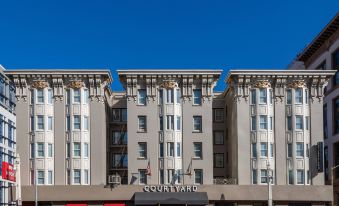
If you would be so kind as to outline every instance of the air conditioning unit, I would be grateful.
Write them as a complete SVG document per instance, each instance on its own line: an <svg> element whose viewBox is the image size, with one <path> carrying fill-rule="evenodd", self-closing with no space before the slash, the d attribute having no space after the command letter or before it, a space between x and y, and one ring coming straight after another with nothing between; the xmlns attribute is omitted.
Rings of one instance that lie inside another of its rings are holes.
<svg viewBox="0 0 339 206"><path fill-rule="evenodd" d="M108 183L111 185L120 185L121 183L121 177L118 175L109 175L108 178Z"/></svg>

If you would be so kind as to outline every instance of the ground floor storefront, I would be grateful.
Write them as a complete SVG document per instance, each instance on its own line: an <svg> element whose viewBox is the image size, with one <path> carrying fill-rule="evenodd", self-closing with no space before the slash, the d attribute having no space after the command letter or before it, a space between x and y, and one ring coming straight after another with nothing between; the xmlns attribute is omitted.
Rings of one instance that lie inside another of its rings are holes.
<svg viewBox="0 0 339 206"><path fill-rule="evenodd" d="M205 205L226 206L246 206L250 205L257 206L267 206L268 191L266 186L240 185L207 185L192 187L194 186L185 186L186 188L167 186L171 189L164 190L154 187L148 187L129 185L125 185L112 188L101 186L38 186L38 199L39 205L44 206L54 205L61 206L121 206L144 205L196 205L201 206ZM332 191L332 186L273 186L272 188L274 205L298 206L331 205L333 200ZM28 186L23 186L22 193L23 205L34 206L34 187ZM189 193L186 191L190 187Z"/></svg>

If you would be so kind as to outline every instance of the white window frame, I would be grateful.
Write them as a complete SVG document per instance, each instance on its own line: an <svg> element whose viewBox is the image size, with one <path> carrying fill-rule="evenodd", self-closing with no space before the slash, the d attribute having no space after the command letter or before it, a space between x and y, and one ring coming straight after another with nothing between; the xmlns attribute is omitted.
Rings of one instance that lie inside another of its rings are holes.
<svg viewBox="0 0 339 206"><path fill-rule="evenodd" d="M49 143L48 144L48 157L53 157L53 144Z"/></svg>
<svg viewBox="0 0 339 206"><path fill-rule="evenodd" d="M73 172L73 184L78 185L82 184L81 183L81 170L79 169L74 169ZM78 181L75 180L80 180ZM76 175L77 174L79 175Z"/></svg>
<svg viewBox="0 0 339 206"><path fill-rule="evenodd" d="M37 148L36 146L37 150L37 153L36 151L37 157L41 158L44 157L45 157L45 144L40 142L35 144L37 144ZM43 147L40 147L41 146ZM43 154L40 154L41 153Z"/></svg>
<svg viewBox="0 0 339 206"><path fill-rule="evenodd" d="M166 129L169 130L174 130L174 115L166 115Z"/></svg>
<svg viewBox="0 0 339 206"><path fill-rule="evenodd" d="M267 130L268 128L268 119L267 115L260 115L259 118L259 126L260 130Z"/></svg>
<svg viewBox="0 0 339 206"><path fill-rule="evenodd" d="M287 89L286 92L286 103L287 105L291 105L292 103L292 90L291 89Z"/></svg>
<svg viewBox="0 0 339 206"><path fill-rule="evenodd" d="M267 142L260 142L260 157L268 157L268 146ZM265 148L263 147L265 144ZM264 152L264 156L263 154Z"/></svg>
<svg viewBox="0 0 339 206"><path fill-rule="evenodd" d="M53 116L48 116L47 120L48 118L48 128L46 128L50 131L54 130L53 129Z"/></svg>
<svg viewBox="0 0 339 206"><path fill-rule="evenodd" d="M267 104L267 89L265 88L260 88L259 91L259 104Z"/></svg>
<svg viewBox="0 0 339 206"><path fill-rule="evenodd" d="M73 89L73 103L80 104L81 102L81 89Z"/></svg>
<svg viewBox="0 0 339 206"><path fill-rule="evenodd" d="M260 183L267 183L268 175L268 173L266 169L261 169L260 172Z"/></svg>
<svg viewBox="0 0 339 206"><path fill-rule="evenodd" d="M147 116L141 115L142 116L138 116L138 132L147 132ZM143 128L141 124L140 124L142 119L144 120L144 123L143 126L144 124Z"/></svg>
<svg viewBox="0 0 339 206"><path fill-rule="evenodd" d="M167 89L166 92L166 103L169 104L173 104L174 102L174 89Z"/></svg>
<svg viewBox="0 0 339 206"><path fill-rule="evenodd" d="M305 152L304 143L302 142L297 142L296 145L296 158L304 158L305 154ZM301 153L302 153L302 155L298 155ZM301 146L301 148L297 147L300 146Z"/></svg>
<svg viewBox="0 0 339 206"><path fill-rule="evenodd" d="M84 92L83 101L86 105L87 104L89 103L89 90L88 89L84 89Z"/></svg>
<svg viewBox="0 0 339 206"><path fill-rule="evenodd" d="M202 103L202 90L200 89L193 89L193 105L201 105Z"/></svg>
<svg viewBox="0 0 339 206"><path fill-rule="evenodd" d="M250 98L251 96L250 103L251 105L255 105L257 101L256 98L257 94L256 96L256 89L252 89L251 91L250 89L250 96L251 94Z"/></svg>
<svg viewBox="0 0 339 206"><path fill-rule="evenodd" d="M138 158L141 159L147 159L147 143L145 142L138 142Z"/></svg>
<svg viewBox="0 0 339 206"><path fill-rule="evenodd" d="M74 142L73 145L73 157L79 157L77 158L81 157L81 143L79 142Z"/></svg>
<svg viewBox="0 0 339 206"><path fill-rule="evenodd" d="M198 185L202 185L203 183L203 170L201 169L194 169L194 184ZM199 180L198 182L197 180L197 176L198 172L200 177Z"/></svg>
<svg viewBox="0 0 339 206"><path fill-rule="evenodd" d="M37 115L37 128L36 126L37 130L44 130L45 126L45 121L44 123L45 120L44 115ZM42 120L42 122L38 121L41 120Z"/></svg>
<svg viewBox="0 0 339 206"><path fill-rule="evenodd" d="M252 131L256 131L257 130L256 121L256 116L251 116L251 129Z"/></svg>
<svg viewBox="0 0 339 206"><path fill-rule="evenodd" d="M48 170L48 179L47 183L48 185L52 185L53 183L53 171L52 170Z"/></svg>
<svg viewBox="0 0 339 206"><path fill-rule="evenodd" d="M84 143L84 158L88 158L89 156L89 144L88 143Z"/></svg>
<svg viewBox="0 0 339 206"><path fill-rule="evenodd" d="M53 93L52 89L48 89L48 104L53 104Z"/></svg>
<svg viewBox="0 0 339 206"><path fill-rule="evenodd" d="M37 177L37 185L44 185L45 183L45 172L42 170L38 170L36 171Z"/></svg>
<svg viewBox="0 0 339 206"><path fill-rule="evenodd" d="M37 90L36 95L37 93L37 99L36 103L39 104L44 104L45 99L44 96L44 89L37 89L36 92ZM41 100L43 101L40 101Z"/></svg>
<svg viewBox="0 0 339 206"><path fill-rule="evenodd" d="M147 185L147 179L146 170L144 169L140 169L138 170L139 176L139 185Z"/></svg>
<svg viewBox="0 0 339 206"><path fill-rule="evenodd" d="M298 88L296 89L295 90L295 104L302 104L303 102L303 90L302 88Z"/></svg>
<svg viewBox="0 0 339 206"><path fill-rule="evenodd" d="M305 183L305 171L302 169L297 169L296 174L297 172L297 183L296 181L297 185L304 185ZM301 177L300 175L301 179L299 179L299 174L301 171L302 176Z"/></svg>
<svg viewBox="0 0 339 206"><path fill-rule="evenodd" d="M74 115L73 118L73 130L81 130L81 115ZM76 121L77 120L79 121Z"/></svg>
<svg viewBox="0 0 339 206"><path fill-rule="evenodd" d="M146 101L147 103L146 98L147 96L146 89L138 89L137 98L138 96L138 105L144 106L145 104L146 106Z"/></svg>
<svg viewBox="0 0 339 206"><path fill-rule="evenodd" d="M84 116L84 130L88 131L89 129L89 117L88 116Z"/></svg>
<svg viewBox="0 0 339 206"><path fill-rule="evenodd" d="M193 116L193 132L202 132L202 116ZM196 129L196 127L197 126L200 128ZM197 121L199 122L196 122Z"/></svg>
<svg viewBox="0 0 339 206"><path fill-rule="evenodd" d="M193 142L194 160L195 159L202 159L203 157L203 149L202 142ZM200 147L197 147L198 146Z"/></svg>
<svg viewBox="0 0 339 206"><path fill-rule="evenodd" d="M167 157L174 157L175 153L174 142L167 142Z"/></svg>
<svg viewBox="0 0 339 206"><path fill-rule="evenodd" d="M90 170L86 169L84 171L84 184L88 185L89 183L89 171Z"/></svg>
<svg viewBox="0 0 339 206"><path fill-rule="evenodd" d="M304 126L303 121L304 119L302 115L296 115L295 118L295 130L303 130ZM300 120L300 122L297 121ZM301 125L301 129L300 127Z"/></svg>

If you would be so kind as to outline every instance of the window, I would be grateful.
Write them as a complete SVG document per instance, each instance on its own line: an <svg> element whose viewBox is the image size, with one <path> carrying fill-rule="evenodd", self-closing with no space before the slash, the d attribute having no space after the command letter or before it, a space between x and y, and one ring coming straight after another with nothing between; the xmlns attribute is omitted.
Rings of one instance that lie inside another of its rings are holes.
<svg viewBox="0 0 339 206"><path fill-rule="evenodd" d="M159 182L160 180L160 184L164 184L164 170L159 170L159 175L160 179Z"/></svg>
<svg viewBox="0 0 339 206"><path fill-rule="evenodd" d="M66 104L69 105L70 103L71 98L70 97L70 91L68 88L66 91Z"/></svg>
<svg viewBox="0 0 339 206"><path fill-rule="evenodd" d="M112 131L111 145L112 144L116 144L114 145L119 144L117 145L127 144L127 132L121 131L123 132L117 131Z"/></svg>
<svg viewBox="0 0 339 206"><path fill-rule="evenodd" d="M201 159L202 159L202 143L200 142L195 142L193 143L194 145L194 158Z"/></svg>
<svg viewBox="0 0 339 206"><path fill-rule="evenodd" d="M267 175L267 170L263 169L260 170L261 178L261 183L267 183L268 173Z"/></svg>
<svg viewBox="0 0 339 206"><path fill-rule="evenodd" d="M53 172L52 171L48 171L48 183L50 186L53 182Z"/></svg>
<svg viewBox="0 0 339 206"><path fill-rule="evenodd" d="M115 154L112 154L112 162L113 160L112 165L113 167L122 168L126 168L128 166L128 162L127 155L125 154L118 153L120 154L113 153Z"/></svg>
<svg viewBox="0 0 339 206"><path fill-rule="evenodd" d="M38 89L37 92L37 103L44 103L44 93L43 89Z"/></svg>
<svg viewBox="0 0 339 206"><path fill-rule="evenodd" d="M252 170L252 184L257 184L257 170Z"/></svg>
<svg viewBox="0 0 339 206"><path fill-rule="evenodd" d="M286 104L290 105L291 103L292 105L292 93L291 89L289 89L285 92L287 93L287 97Z"/></svg>
<svg viewBox="0 0 339 206"><path fill-rule="evenodd" d="M301 116L296 116L296 129L302 130L303 128L303 117Z"/></svg>
<svg viewBox="0 0 339 206"><path fill-rule="evenodd" d="M89 184L89 172L86 168L84 171L84 184Z"/></svg>
<svg viewBox="0 0 339 206"><path fill-rule="evenodd" d="M122 122L127 122L127 109L121 109L121 114Z"/></svg>
<svg viewBox="0 0 339 206"><path fill-rule="evenodd" d="M304 170L297 170L297 184L304 184Z"/></svg>
<svg viewBox="0 0 339 206"><path fill-rule="evenodd" d="M168 142L167 145L167 156L170 157L174 157L174 143L172 142Z"/></svg>
<svg viewBox="0 0 339 206"><path fill-rule="evenodd" d="M177 144L176 151L176 156L179 157L181 156L181 144L182 143L178 142L177 142L176 146Z"/></svg>
<svg viewBox="0 0 339 206"><path fill-rule="evenodd" d="M193 116L193 131L196 132L201 132L202 130L202 117L200 116Z"/></svg>
<svg viewBox="0 0 339 206"><path fill-rule="evenodd" d="M203 184L203 170L201 169L196 169L194 170L195 184Z"/></svg>
<svg viewBox="0 0 339 206"><path fill-rule="evenodd" d="M305 104L308 104L309 97L309 93L308 90L305 90Z"/></svg>
<svg viewBox="0 0 339 206"><path fill-rule="evenodd" d="M299 142L300 143L296 143L296 157L304 157L304 144Z"/></svg>
<svg viewBox="0 0 339 206"><path fill-rule="evenodd" d="M325 181L328 181L329 180L329 176L328 163L328 148L326 145L324 148L324 169Z"/></svg>
<svg viewBox="0 0 339 206"><path fill-rule="evenodd" d="M165 144L161 143L159 145L159 156L162 157L164 156L164 145Z"/></svg>
<svg viewBox="0 0 339 206"><path fill-rule="evenodd" d="M214 156L214 168L224 168L224 154L222 153L215 153Z"/></svg>
<svg viewBox="0 0 339 206"><path fill-rule="evenodd" d="M147 131L147 127L146 116L138 116L138 131L141 132L145 132Z"/></svg>
<svg viewBox="0 0 339 206"><path fill-rule="evenodd" d="M84 157L87 158L88 158L89 154L89 144L88 143L84 143Z"/></svg>
<svg viewBox="0 0 339 206"><path fill-rule="evenodd" d="M292 143L288 143L287 146L287 157L290 157L288 158L292 157Z"/></svg>
<svg viewBox="0 0 339 206"><path fill-rule="evenodd" d="M44 116L40 115L38 115L37 118L38 122L37 120L37 129L40 130L44 130Z"/></svg>
<svg viewBox="0 0 339 206"><path fill-rule="evenodd" d="M74 129L76 130L80 130L81 128L81 119L80 115L74 115Z"/></svg>
<svg viewBox="0 0 339 206"><path fill-rule="evenodd" d="M74 143L73 146L73 156L76 157L80 157L81 153L81 144L79 143Z"/></svg>
<svg viewBox="0 0 339 206"><path fill-rule="evenodd" d="M251 129L252 131L256 130L256 116L252 116L251 119Z"/></svg>
<svg viewBox="0 0 339 206"><path fill-rule="evenodd" d="M267 90L265 89L259 89L259 103L262 104L267 104Z"/></svg>
<svg viewBox="0 0 339 206"><path fill-rule="evenodd" d="M163 131L163 116L161 116L160 115L159 120L160 131Z"/></svg>
<svg viewBox="0 0 339 206"><path fill-rule="evenodd" d="M260 129L268 130L267 129L267 123L268 125L267 120L267 116L263 115L260 115L260 120L259 118L260 122L259 121L260 125Z"/></svg>
<svg viewBox="0 0 339 206"><path fill-rule="evenodd" d="M173 92L174 93L173 89L167 89L167 103L173 103L174 96Z"/></svg>
<svg viewBox="0 0 339 206"><path fill-rule="evenodd" d="M176 103L178 103L178 105L181 101L181 93L180 89L177 89L176 92Z"/></svg>
<svg viewBox="0 0 339 206"><path fill-rule="evenodd" d="M53 145L49 143L48 146L48 157L53 157Z"/></svg>
<svg viewBox="0 0 339 206"><path fill-rule="evenodd" d="M305 118L305 129L308 130L311 128L309 127L310 125L310 118L311 117L307 116Z"/></svg>
<svg viewBox="0 0 339 206"><path fill-rule="evenodd" d="M44 178L45 180L44 175L44 171L39 171L38 169L37 174L37 184L40 185L44 184Z"/></svg>
<svg viewBox="0 0 339 206"><path fill-rule="evenodd" d="M328 137L327 118L327 104L324 104L323 109L323 128L324 132L323 130L324 139L327 139Z"/></svg>
<svg viewBox="0 0 339 206"><path fill-rule="evenodd" d="M120 109L112 109L112 121L115 122L120 122Z"/></svg>
<svg viewBox="0 0 339 206"><path fill-rule="evenodd" d="M71 147L70 149L70 143L67 143L66 146L66 157L69 158L70 156Z"/></svg>
<svg viewBox="0 0 339 206"><path fill-rule="evenodd" d="M66 176L67 174L67 184L70 185L71 183L71 172L68 168L67 172Z"/></svg>
<svg viewBox="0 0 339 206"><path fill-rule="evenodd" d="M168 176L167 174L168 177L167 182L170 184L175 184L176 178L175 174L175 170L173 169L168 169L167 172Z"/></svg>
<svg viewBox="0 0 339 206"><path fill-rule="evenodd" d="M292 130L292 118L293 117L289 116L287 118L287 130L290 131Z"/></svg>
<svg viewBox="0 0 339 206"><path fill-rule="evenodd" d="M163 91L161 88L159 91L159 95L158 102L159 100L158 104L161 105L163 104Z"/></svg>
<svg viewBox="0 0 339 206"><path fill-rule="evenodd" d="M288 173L288 184L292 185L293 183L294 185L294 179L293 170L289 170Z"/></svg>
<svg viewBox="0 0 339 206"><path fill-rule="evenodd" d="M53 117L49 116L48 119L48 130L51 130L49 131L53 130Z"/></svg>
<svg viewBox="0 0 339 206"><path fill-rule="evenodd" d="M70 124L71 126L70 121L70 116L67 116L66 119L66 130L69 131L70 131Z"/></svg>
<svg viewBox="0 0 339 206"><path fill-rule="evenodd" d="M339 67L339 50L335 51L332 55L332 65L334 66L331 68L338 71L336 72L334 77L333 78L333 84L334 86L339 84L339 71L338 73Z"/></svg>
<svg viewBox="0 0 339 206"><path fill-rule="evenodd" d="M201 105L201 98L202 96L201 89L193 89L193 104L196 105Z"/></svg>
<svg viewBox="0 0 339 206"><path fill-rule="evenodd" d="M214 122L223 122L224 120L224 110L222 109L214 109Z"/></svg>
<svg viewBox="0 0 339 206"><path fill-rule="evenodd" d="M174 130L174 116L172 115L168 115L166 116L167 118L166 124L167 126L167 130Z"/></svg>
<svg viewBox="0 0 339 206"><path fill-rule="evenodd" d="M250 91L251 95L250 104L255 105L256 103L256 90L254 89Z"/></svg>
<svg viewBox="0 0 339 206"><path fill-rule="evenodd" d="M181 130L181 117L180 116L176 116L176 130Z"/></svg>
<svg viewBox="0 0 339 206"><path fill-rule="evenodd" d="M73 92L73 103L80 103L81 98L80 89L74 89Z"/></svg>
<svg viewBox="0 0 339 206"><path fill-rule="evenodd" d="M76 184L80 184L81 182L81 170L75 169L73 173L73 183Z"/></svg>
<svg viewBox="0 0 339 206"><path fill-rule="evenodd" d="M268 156L268 152L267 149L268 151L267 144L267 143L262 142L261 144L260 142L260 147L261 157L267 157Z"/></svg>
<svg viewBox="0 0 339 206"><path fill-rule="evenodd" d="M34 143L31 143L30 146L30 157L33 158L35 157L35 152ZM2 155L2 150L1 152L0 150L0 155ZM1 162L2 160L2 156L1 157Z"/></svg>
<svg viewBox="0 0 339 206"><path fill-rule="evenodd" d="M37 143L37 157L44 157L44 143Z"/></svg>
<svg viewBox="0 0 339 206"><path fill-rule="evenodd" d="M257 144L256 143L252 143L252 157L255 158L257 157L257 146L256 148Z"/></svg>
<svg viewBox="0 0 339 206"><path fill-rule="evenodd" d="M295 103L298 104L302 104L303 97L302 94L302 90L304 89L298 88L296 89L295 90Z"/></svg>
<svg viewBox="0 0 339 206"><path fill-rule="evenodd" d="M222 131L214 131L214 144L217 145L223 145L224 143L224 132Z"/></svg>
<svg viewBox="0 0 339 206"><path fill-rule="evenodd" d="M89 102L89 93L88 89L84 89L84 103L88 104Z"/></svg>
<svg viewBox="0 0 339 206"><path fill-rule="evenodd" d="M334 133L337 133L335 134L339 133L339 97L337 97L334 101L333 107L335 108L333 108L334 122L335 122L334 125ZM339 77L339 72L337 72L338 74L338 79ZM339 82L339 79L338 80Z"/></svg>
<svg viewBox="0 0 339 206"><path fill-rule="evenodd" d="M48 89L48 104L52 104L53 102L53 98L52 89Z"/></svg>
<svg viewBox="0 0 339 206"><path fill-rule="evenodd" d="M139 89L138 92L138 105L146 105L146 90L144 89Z"/></svg>
<svg viewBox="0 0 339 206"><path fill-rule="evenodd" d="M147 184L147 181L146 170L142 169L144 170L139 170L139 184Z"/></svg>
<svg viewBox="0 0 339 206"><path fill-rule="evenodd" d="M89 130L89 117L88 116L84 116L84 130Z"/></svg>
<svg viewBox="0 0 339 206"><path fill-rule="evenodd" d="M271 105L273 102L273 97L274 99L273 94L273 93L272 89L269 89L269 101Z"/></svg>
<svg viewBox="0 0 339 206"><path fill-rule="evenodd" d="M273 157L274 155L274 147L273 143L270 143L270 156Z"/></svg>
<svg viewBox="0 0 339 206"><path fill-rule="evenodd" d="M146 142L140 142L138 143L139 147L139 158L147 158L147 146Z"/></svg>

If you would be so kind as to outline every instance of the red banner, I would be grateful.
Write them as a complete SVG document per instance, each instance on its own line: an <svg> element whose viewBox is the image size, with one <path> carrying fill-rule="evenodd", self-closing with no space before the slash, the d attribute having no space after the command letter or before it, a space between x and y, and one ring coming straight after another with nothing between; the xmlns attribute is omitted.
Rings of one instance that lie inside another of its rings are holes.
<svg viewBox="0 0 339 206"><path fill-rule="evenodd" d="M15 174L14 165L7 162L2 162L2 179L4 179L15 182L16 178L15 179Z"/></svg>

